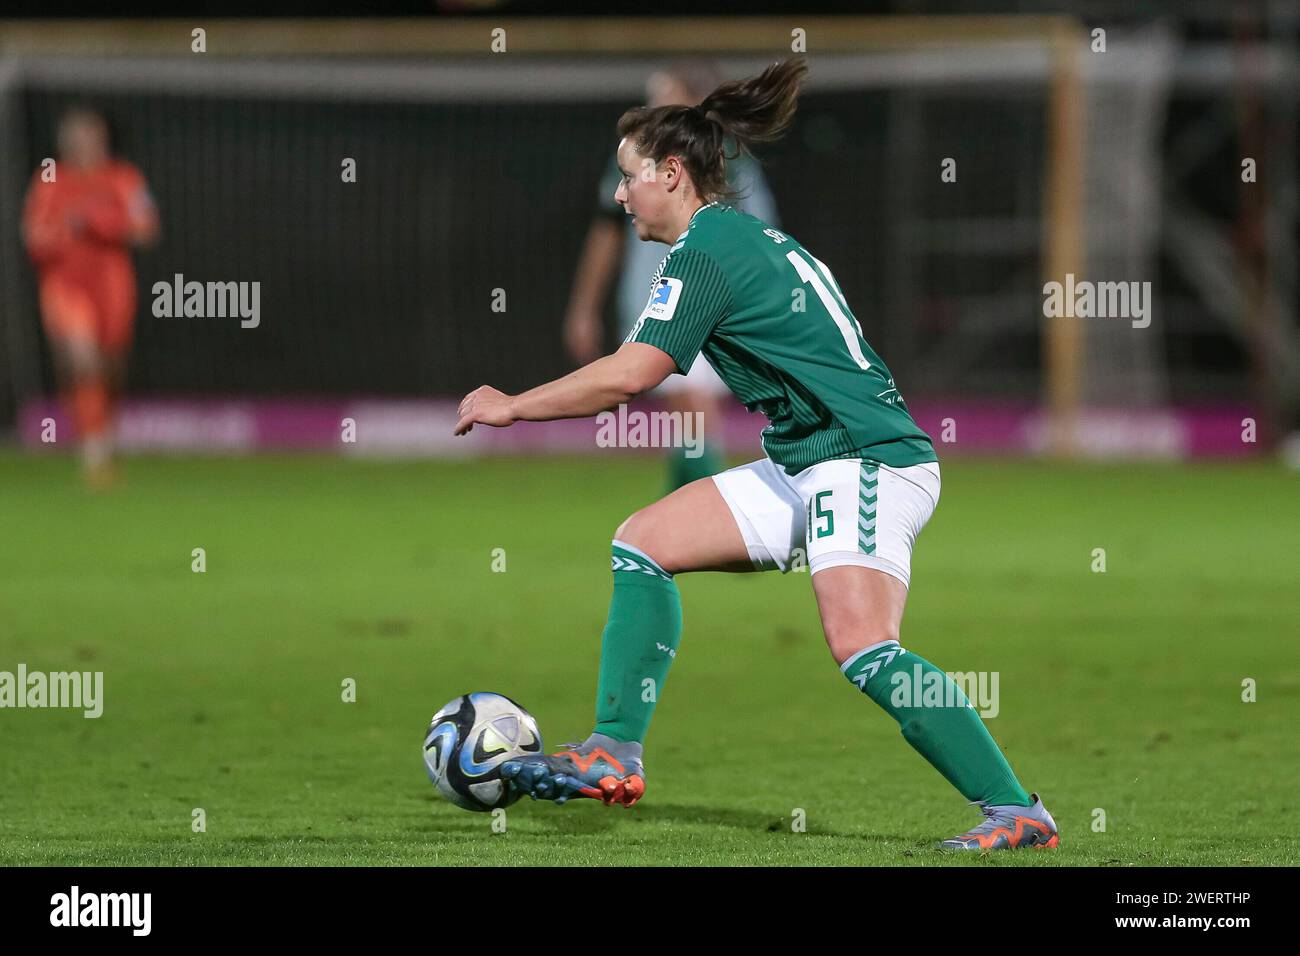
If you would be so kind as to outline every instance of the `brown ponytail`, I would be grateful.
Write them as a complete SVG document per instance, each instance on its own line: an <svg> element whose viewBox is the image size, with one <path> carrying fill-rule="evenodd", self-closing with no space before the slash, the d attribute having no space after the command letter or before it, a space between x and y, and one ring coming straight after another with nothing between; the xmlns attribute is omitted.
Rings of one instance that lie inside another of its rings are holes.
<svg viewBox="0 0 1300 956"><path fill-rule="evenodd" d="M657 163L669 155L677 155L685 166L699 195L706 201L734 201L738 194L728 186L725 162L749 150L750 143L777 140L788 128L795 112L798 94L808 69L803 59L790 59L772 65L756 76L721 84L697 106L636 107L625 112L616 126L621 137L631 137L639 153ZM733 143L736 151L727 156L724 143Z"/></svg>

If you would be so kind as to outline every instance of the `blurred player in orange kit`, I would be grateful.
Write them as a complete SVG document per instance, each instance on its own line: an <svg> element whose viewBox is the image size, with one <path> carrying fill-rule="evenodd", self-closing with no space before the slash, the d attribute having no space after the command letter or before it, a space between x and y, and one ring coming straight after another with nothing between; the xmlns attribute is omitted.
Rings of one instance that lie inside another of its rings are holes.
<svg viewBox="0 0 1300 956"><path fill-rule="evenodd" d="M27 194L23 218L24 240L37 271L41 315L51 348L63 402L73 418L80 441L86 481L99 489L112 483L111 441L115 407L123 385L136 308L136 282L129 248L154 242L158 234L158 217L143 175L132 165L110 155L108 127L104 117L89 108L75 108L64 115L58 128L57 161L35 173Z"/></svg>

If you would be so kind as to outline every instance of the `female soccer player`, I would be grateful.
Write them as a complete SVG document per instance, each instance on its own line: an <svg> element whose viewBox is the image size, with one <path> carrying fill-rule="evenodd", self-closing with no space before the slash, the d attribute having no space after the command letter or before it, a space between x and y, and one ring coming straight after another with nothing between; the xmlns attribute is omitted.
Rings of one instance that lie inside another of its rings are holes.
<svg viewBox="0 0 1300 956"><path fill-rule="evenodd" d="M601 176L599 206L589 229L576 269L564 326L564 340L572 359L583 365L603 354L601 312L606 293L617 272L617 296L620 335L625 337L642 309L647 278L667 251L667 245L654 241L639 241L636 231L615 195L622 174L615 155L610 155L606 172ZM705 440L696 449L670 448L667 492L719 471L723 465L717 445L708 437L722 419L723 399L731 397L725 385L701 353L684 376L669 376L657 390L670 413L698 417ZM647 101L650 106L695 106L718 85L722 77L710 62L685 60L655 71L646 82ZM739 194L735 207L779 227L775 204L758 162L732 148L733 157L726 165L729 186Z"/></svg>
<svg viewBox="0 0 1300 956"><path fill-rule="evenodd" d="M645 793L642 742L681 634L681 606L673 576L690 571L788 570L800 552L806 556L826 641L845 678L899 722L906 741L987 817L975 828L939 844L953 849L998 849L1058 845L1057 827L1037 796L1026 793L973 707L945 673L898 643L914 540L938 502L941 476L931 440L913 421L887 367L868 345L830 270L790 236L729 205L723 141L730 138L742 147L781 136L791 120L807 66L790 59L754 77L721 85L697 106L636 107L620 117L617 159L623 175L615 195L643 239L673 243L653 278L646 306L621 349L559 379L514 396L484 385L462 399L455 434L466 434L477 424L501 427L517 422L593 416L688 370L701 351L741 402L771 420L762 437L766 458L684 486L622 522L612 544L613 596L603 636L594 731L584 742L554 754L507 761L501 771L515 789L560 803L579 795L629 807ZM922 695L916 676L945 693ZM642 175L644 159L651 160L654 176Z"/></svg>
<svg viewBox="0 0 1300 956"><path fill-rule="evenodd" d="M142 175L133 165L110 156L108 128L101 114L79 107L68 112L59 123L57 162L36 172L28 192L24 214L24 236L38 274L40 308L64 402L72 416L79 435L85 479L94 488L111 483L111 438L115 404L125 378L125 365L133 328L137 292L129 247L153 242L159 232L157 215Z"/></svg>

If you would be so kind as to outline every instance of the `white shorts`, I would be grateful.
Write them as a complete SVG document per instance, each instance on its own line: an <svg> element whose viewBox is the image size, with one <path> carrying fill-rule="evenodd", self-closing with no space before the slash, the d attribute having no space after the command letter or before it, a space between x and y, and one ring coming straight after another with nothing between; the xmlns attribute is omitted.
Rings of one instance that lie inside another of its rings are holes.
<svg viewBox="0 0 1300 956"><path fill-rule="evenodd" d="M778 569L784 573L806 565L813 574L825 568L845 565L870 566L910 584L910 560L915 540L937 505L940 492L940 472L937 462L894 468L857 459L832 460L816 464L791 477L769 459L765 458L715 475L713 479L739 527L756 570Z"/></svg>
<svg viewBox="0 0 1300 956"><path fill-rule="evenodd" d="M663 394L679 394L689 390L700 391L713 395L729 394L728 388L704 356L699 354L685 375L670 374L658 387L657 391Z"/></svg>

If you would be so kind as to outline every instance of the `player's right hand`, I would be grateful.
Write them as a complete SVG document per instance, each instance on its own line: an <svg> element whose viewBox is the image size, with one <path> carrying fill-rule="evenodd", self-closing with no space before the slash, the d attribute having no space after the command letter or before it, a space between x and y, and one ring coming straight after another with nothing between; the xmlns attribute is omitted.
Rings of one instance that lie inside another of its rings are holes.
<svg viewBox="0 0 1300 956"><path fill-rule="evenodd" d="M466 395L458 407L459 420L454 430L454 435L459 436L469 433L476 422L496 427L505 427L516 421L512 406L513 397L490 386L484 385Z"/></svg>

